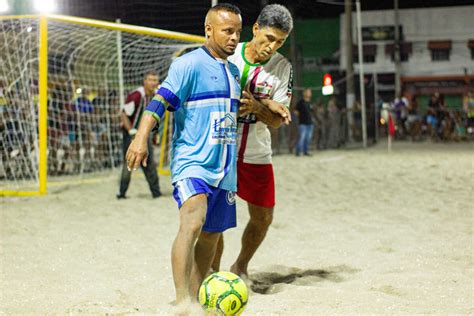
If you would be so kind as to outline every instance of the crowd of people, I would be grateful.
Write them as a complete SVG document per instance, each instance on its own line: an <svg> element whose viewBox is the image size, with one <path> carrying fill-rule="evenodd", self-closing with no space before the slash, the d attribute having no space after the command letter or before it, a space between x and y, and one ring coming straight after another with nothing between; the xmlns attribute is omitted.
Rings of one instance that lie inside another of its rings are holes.
<svg viewBox="0 0 474 316"><path fill-rule="evenodd" d="M442 94L438 93L433 94L426 105L426 110L422 111L417 96L412 96L410 100L404 97L400 97L395 99L392 105L392 109L395 118L396 130L395 139L410 139L414 141L429 139L436 141L463 141L472 140L474 133L474 92L467 92L463 99L463 104L462 108L454 108L449 106Z"/></svg>
<svg viewBox="0 0 474 316"><path fill-rule="evenodd" d="M366 115L368 140L375 143L378 137L386 137L388 133L388 120L382 117L381 113L385 107L391 114L395 129L395 140L402 140L421 141L428 140L432 141L457 142L474 140L474 92L467 92L464 97L462 107L449 106L442 94L434 93L425 104L420 104L418 96L404 97L395 98L393 102L385 103L379 98L375 107L371 103L367 108ZM310 150L336 149L345 146L352 137L352 142L357 143L362 141L362 125L361 104L357 99L350 110L334 96L331 96L325 105L321 97L313 102L311 89L307 88L302 91L302 97L292 108L293 121L291 125L280 130L273 130L273 150L278 154L287 143L289 152L297 156L304 155L311 155ZM348 113L351 114L352 122L348 121Z"/></svg>
<svg viewBox="0 0 474 316"><path fill-rule="evenodd" d="M107 93L104 89L99 89L93 96L88 89L84 89L74 96L73 91L63 84L58 84L52 91L48 106L48 161L51 174L70 174L95 171L117 166L121 162L117 147L121 144L120 129L120 123L118 114L119 106L118 95L114 92Z"/></svg>
<svg viewBox="0 0 474 316"><path fill-rule="evenodd" d="M122 141L120 130L119 102L117 92L106 92L103 88L93 92L86 89L76 91L69 85L58 81L49 88L47 115L47 139L48 173L52 175L71 174L96 171L118 166L121 162L120 148ZM38 131L36 125L30 122L38 120L38 96L37 85L33 82L30 87L32 100L23 100L18 94L10 92L3 88L1 92L0 117L0 140L1 156L0 176L10 179L28 179L35 176L34 168L36 159L36 146L38 138ZM22 174L22 170L26 170L26 174Z"/></svg>

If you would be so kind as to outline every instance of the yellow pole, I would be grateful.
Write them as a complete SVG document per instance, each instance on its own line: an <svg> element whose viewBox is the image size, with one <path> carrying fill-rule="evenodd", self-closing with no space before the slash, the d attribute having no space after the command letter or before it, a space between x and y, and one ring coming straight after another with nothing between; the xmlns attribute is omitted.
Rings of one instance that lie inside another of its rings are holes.
<svg viewBox="0 0 474 316"><path fill-rule="evenodd" d="M47 193L47 104L48 100L47 91L48 80L47 76L48 70L48 20L46 16L40 16L39 38L40 36L39 45L39 123L39 193L43 195Z"/></svg>

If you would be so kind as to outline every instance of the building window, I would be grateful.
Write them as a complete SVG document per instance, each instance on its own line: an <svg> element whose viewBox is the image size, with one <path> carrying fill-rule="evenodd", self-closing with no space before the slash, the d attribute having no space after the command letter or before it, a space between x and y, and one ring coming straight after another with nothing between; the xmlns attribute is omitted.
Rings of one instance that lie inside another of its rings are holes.
<svg viewBox="0 0 474 316"><path fill-rule="evenodd" d="M468 41L468 45L467 45L470 50L471 54L471 59L474 60L474 40L472 39Z"/></svg>
<svg viewBox="0 0 474 316"><path fill-rule="evenodd" d="M450 53L450 49L432 49L431 52L431 57L432 61L449 61Z"/></svg>
<svg viewBox="0 0 474 316"><path fill-rule="evenodd" d="M409 57L412 53L412 43L410 42L402 42L399 49L400 59L401 62L407 62L409 59ZM395 45L393 44L386 44L385 49L385 51L386 55L390 55L391 62L395 62Z"/></svg>
<svg viewBox="0 0 474 316"><path fill-rule="evenodd" d="M366 63L375 63L376 59L376 56L374 55L364 55L363 58L363 62Z"/></svg>
<svg viewBox="0 0 474 316"><path fill-rule="evenodd" d="M430 49L431 53L431 60L434 61L449 61L450 59L450 54L452 42L451 40L445 40L443 41L429 41L428 44L428 49Z"/></svg>
<svg viewBox="0 0 474 316"><path fill-rule="evenodd" d="M375 45L363 45L362 54L363 52L363 62L366 63L375 63L376 61L377 46ZM357 63L359 62L358 53L358 47L354 45L353 48L353 60Z"/></svg>

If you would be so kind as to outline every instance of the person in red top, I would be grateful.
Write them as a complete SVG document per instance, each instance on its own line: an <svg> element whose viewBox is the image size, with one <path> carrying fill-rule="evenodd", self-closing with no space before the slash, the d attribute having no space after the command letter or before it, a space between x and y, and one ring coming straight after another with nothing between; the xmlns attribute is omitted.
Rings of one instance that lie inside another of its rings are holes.
<svg viewBox="0 0 474 316"><path fill-rule="evenodd" d="M121 120L123 135L123 157L125 157L129 146L135 134L143 112L145 108L154 96L159 83L158 74L154 71L147 71L144 76L143 85L130 93L127 97L126 102L121 112ZM161 196L157 171L156 164L153 158L152 135L148 139L148 151L149 153L146 166L142 166L148 184L153 197L154 198ZM131 171L128 170L126 163L123 163L121 174L119 191L116 196L119 199L125 199L127 190L131 179Z"/></svg>

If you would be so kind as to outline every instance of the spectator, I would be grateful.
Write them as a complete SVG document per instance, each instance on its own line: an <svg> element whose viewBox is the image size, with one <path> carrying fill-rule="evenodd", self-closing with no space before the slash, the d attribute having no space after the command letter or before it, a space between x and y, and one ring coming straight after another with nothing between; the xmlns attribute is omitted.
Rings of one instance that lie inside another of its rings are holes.
<svg viewBox="0 0 474 316"><path fill-rule="evenodd" d="M340 144L340 138L341 116L341 112L339 109L335 96L332 96L329 101L328 104L329 131L328 140L328 148L338 148Z"/></svg>
<svg viewBox="0 0 474 316"><path fill-rule="evenodd" d="M328 128L327 117L327 112L321 98L319 98L314 110L314 118L316 122L316 127L315 129L317 133L316 138L315 136L316 142L316 146L318 150L326 149L327 143L327 132Z"/></svg>
<svg viewBox="0 0 474 316"><path fill-rule="evenodd" d="M158 74L154 71L147 71L144 76L143 85L130 93L127 98L121 116L123 135L123 157L125 157L129 146L137 132L139 122L145 108L151 101L158 87L159 81ZM153 157L153 147L152 142L153 136L151 132L147 140L148 156L146 166L142 166L148 184L153 198L157 198L161 196L158 176L156 168L156 164ZM119 191L117 195L117 199L125 199L131 178L131 172L127 167L127 163L124 161L122 168Z"/></svg>
<svg viewBox="0 0 474 316"><path fill-rule="evenodd" d="M412 141L419 140L420 140L421 134L421 118L419 114L419 107L418 102L416 94L415 96L413 96L411 101L408 105L407 110L408 114L407 119L405 123L406 130L407 130L411 137Z"/></svg>
<svg viewBox="0 0 474 316"><path fill-rule="evenodd" d="M428 129L428 132L431 138L433 138L437 137L437 130L438 122L437 113L440 107L439 100L439 94L435 94L433 95L432 95L428 103L427 113L426 117L426 121Z"/></svg>
<svg viewBox="0 0 474 316"><path fill-rule="evenodd" d="M407 133L406 134L405 126L405 122L407 118L407 112L408 102L407 98L403 97L402 95L398 95L395 99L392 104L392 108L395 114L394 116L396 129L398 138L399 138L403 139Z"/></svg>
<svg viewBox="0 0 474 316"><path fill-rule="evenodd" d="M466 122L467 132L469 139L474 133L474 93L470 90L466 95L464 99L463 105L463 109L466 116Z"/></svg>
<svg viewBox="0 0 474 316"><path fill-rule="evenodd" d="M301 152L302 153L307 156L310 156L309 151L309 146L312 139L314 126L313 122L312 113L312 107L311 103L312 93L311 89L306 88L303 92L303 99L298 102L296 106L296 111L298 118L299 122L298 129L298 140L296 150L296 156L300 156Z"/></svg>

